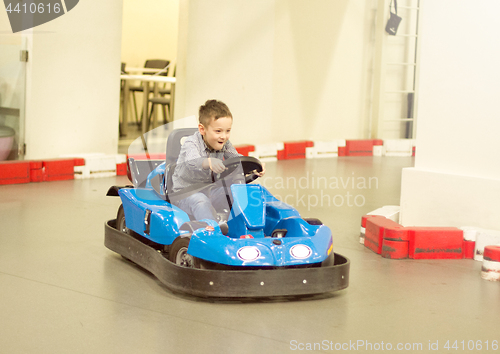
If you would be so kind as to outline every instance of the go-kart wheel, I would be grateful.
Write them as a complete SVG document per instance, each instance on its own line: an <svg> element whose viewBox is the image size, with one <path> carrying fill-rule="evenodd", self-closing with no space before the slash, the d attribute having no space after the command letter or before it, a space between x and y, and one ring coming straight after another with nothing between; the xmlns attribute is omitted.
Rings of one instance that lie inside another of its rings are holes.
<svg viewBox="0 0 500 354"><path fill-rule="evenodd" d="M117 229L122 232L128 234L130 234L130 230L126 227L124 211L123 209L123 205L120 205L120 206L117 213L116 225L116 229ZM128 258L122 255L123 258L129 262L135 264L137 264Z"/></svg>
<svg viewBox="0 0 500 354"><path fill-rule="evenodd" d="M317 225L315 226L322 225L323 225L322 221L316 218L304 218L303 220L307 222L308 224L313 225Z"/></svg>
<svg viewBox="0 0 500 354"><path fill-rule="evenodd" d="M188 248L190 240L190 237L177 237L172 244L170 248L169 256L169 260L174 263L180 266L191 268L199 268L198 263L195 258L187 253Z"/></svg>
<svg viewBox="0 0 500 354"><path fill-rule="evenodd" d="M116 224L116 228L120 231L124 233L129 233L129 229L126 226L125 216L123 208L123 205L120 205L120 206L117 213Z"/></svg>

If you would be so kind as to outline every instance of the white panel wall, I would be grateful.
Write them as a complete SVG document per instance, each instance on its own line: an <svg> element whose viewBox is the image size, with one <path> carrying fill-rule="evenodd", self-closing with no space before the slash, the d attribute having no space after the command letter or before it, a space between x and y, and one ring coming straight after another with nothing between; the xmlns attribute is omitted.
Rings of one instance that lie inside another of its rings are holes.
<svg viewBox="0 0 500 354"><path fill-rule="evenodd" d="M274 43L274 1L264 0L251 1L229 0L185 0L181 1L180 14L178 61L178 82L176 94L175 116L179 118L196 115L199 106L209 99L218 99L227 103L233 114L234 119L232 139L233 142L246 140L245 135L264 140L272 139L272 132L269 128L269 123L272 117L272 75Z"/></svg>
<svg viewBox="0 0 500 354"><path fill-rule="evenodd" d="M101 1L95 0L87 0L78 2L76 7L63 16L33 29L31 40L30 61L28 67L26 126L27 159L53 158L64 154L97 152L104 153L117 153L120 80L120 58L122 1L118 0Z"/></svg>
<svg viewBox="0 0 500 354"><path fill-rule="evenodd" d="M179 0L123 0L122 52L121 59L130 67L143 67L146 59L163 59L170 60L173 69L177 55Z"/></svg>
<svg viewBox="0 0 500 354"><path fill-rule="evenodd" d="M497 102L500 92L498 84L500 80L500 52L498 48L498 36L500 25L496 15L500 10L500 2L493 0L474 2L463 0L426 1L423 15L420 66L420 93L418 107L417 148L415 168L404 171L402 185L401 205L402 209L401 220L404 225L441 225L460 226L469 225L488 228L498 228L497 222L500 211L498 200L500 189L500 141L497 136L500 129L500 119Z"/></svg>
<svg viewBox="0 0 500 354"><path fill-rule="evenodd" d="M302 139L363 138L369 136L369 109L367 103L370 92L371 38L370 33L374 18L373 1L323 0L310 1L294 0L260 0L256 1L234 0L181 0L180 8L178 85L175 115L179 118L195 114L198 108L206 99L215 98L226 101L235 116L232 143L262 143Z"/></svg>

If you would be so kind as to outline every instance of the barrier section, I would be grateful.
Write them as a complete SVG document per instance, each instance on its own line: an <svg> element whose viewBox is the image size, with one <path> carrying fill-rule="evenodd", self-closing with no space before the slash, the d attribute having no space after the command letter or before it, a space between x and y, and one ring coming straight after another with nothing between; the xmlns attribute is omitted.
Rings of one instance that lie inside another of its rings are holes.
<svg viewBox="0 0 500 354"><path fill-rule="evenodd" d="M414 140L410 139L389 139L384 141L384 148L385 156L394 156L398 157L411 156L413 155Z"/></svg>
<svg viewBox="0 0 500 354"><path fill-rule="evenodd" d="M277 151L277 159L280 160L298 159L302 159L306 158L306 148L315 146L312 141L297 141L295 142L284 142L282 150Z"/></svg>
<svg viewBox="0 0 500 354"><path fill-rule="evenodd" d="M346 156L373 156L373 149L374 141L372 140L346 140Z"/></svg>
<svg viewBox="0 0 500 354"><path fill-rule="evenodd" d="M383 242L384 233L386 228L392 228L401 227L399 224L393 221L382 216L374 216L366 219L366 225L364 245L376 253L381 255Z"/></svg>
<svg viewBox="0 0 500 354"><path fill-rule="evenodd" d="M119 176L126 176L127 174L127 163L120 163L116 165L116 175Z"/></svg>
<svg viewBox="0 0 500 354"><path fill-rule="evenodd" d="M75 161L74 157L69 159L60 159L44 160L43 163L43 181L55 181L70 180L74 179L74 173Z"/></svg>
<svg viewBox="0 0 500 354"><path fill-rule="evenodd" d="M474 259L475 241L469 241L464 239L463 244L464 242L463 249L463 258L466 259Z"/></svg>
<svg viewBox="0 0 500 354"><path fill-rule="evenodd" d="M255 157L263 162L276 161L278 160L278 151L284 149L284 143L272 143L270 144L261 144L255 145L255 150L248 153L248 156Z"/></svg>
<svg viewBox="0 0 500 354"><path fill-rule="evenodd" d="M500 281L500 246L493 245L489 245L484 248L483 262L481 272L481 277L486 280L493 281Z"/></svg>
<svg viewBox="0 0 500 354"><path fill-rule="evenodd" d="M413 259L459 259L463 258L463 231L457 228L451 227L408 227L409 241L409 257Z"/></svg>
<svg viewBox="0 0 500 354"><path fill-rule="evenodd" d="M253 145L242 145L238 146L235 146L236 151L240 154L244 156L249 156L249 153L255 151L255 146Z"/></svg>
<svg viewBox="0 0 500 354"><path fill-rule="evenodd" d="M0 185L28 183L30 182L30 161L2 161L0 164Z"/></svg>
<svg viewBox="0 0 500 354"><path fill-rule="evenodd" d="M483 256L484 250L486 246L495 245L500 245L500 232L496 230L481 229L477 229L476 243L475 244L474 259L478 261L483 261Z"/></svg>
<svg viewBox="0 0 500 354"><path fill-rule="evenodd" d="M45 181L44 176L45 178L45 173L43 165L43 161L30 161L30 182L41 182Z"/></svg>

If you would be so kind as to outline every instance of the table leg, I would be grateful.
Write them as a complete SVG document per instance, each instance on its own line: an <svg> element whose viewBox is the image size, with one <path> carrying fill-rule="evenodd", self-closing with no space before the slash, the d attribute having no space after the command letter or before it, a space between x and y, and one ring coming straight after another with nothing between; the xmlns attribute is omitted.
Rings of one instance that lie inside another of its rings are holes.
<svg viewBox="0 0 500 354"><path fill-rule="evenodd" d="M152 124L152 129L155 129L157 121L157 112L156 105L153 105L152 103L152 116L151 120ZM158 83L156 82L154 82L153 91L153 97L159 97L159 90Z"/></svg>
<svg viewBox="0 0 500 354"><path fill-rule="evenodd" d="M174 120L174 111L175 93L175 89L176 83L171 83L170 103L170 112L169 117L170 115L170 121L173 122Z"/></svg>
<svg viewBox="0 0 500 354"><path fill-rule="evenodd" d="M122 116L121 133L123 136L127 136L128 130L128 114L127 116L128 100L130 91L129 90L129 80L123 80L124 82L123 96L122 105Z"/></svg>
<svg viewBox="0 0 500 354"><path fill-rule="evenodd" d="M142 124L141 131L142 129L142 134L146 134L148 127L148 108L149 88L149 82L144 80L143 85L144 88L143 93L143 111Z"/></svg>

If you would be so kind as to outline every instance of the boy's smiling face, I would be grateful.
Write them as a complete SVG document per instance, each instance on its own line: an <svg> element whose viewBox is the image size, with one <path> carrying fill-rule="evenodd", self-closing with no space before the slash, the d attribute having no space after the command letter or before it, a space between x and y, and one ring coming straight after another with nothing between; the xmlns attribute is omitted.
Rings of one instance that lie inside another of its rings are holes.
<svg viewBox="0 0 500 354"><path fill-rule="evenodd" d="M229 140L232 124L232 117L222 117L217 119L212 118L209 125L206 127L200 123L198 127L199 131L208 147L214 150L221 150L225 143Z"/></svg>

